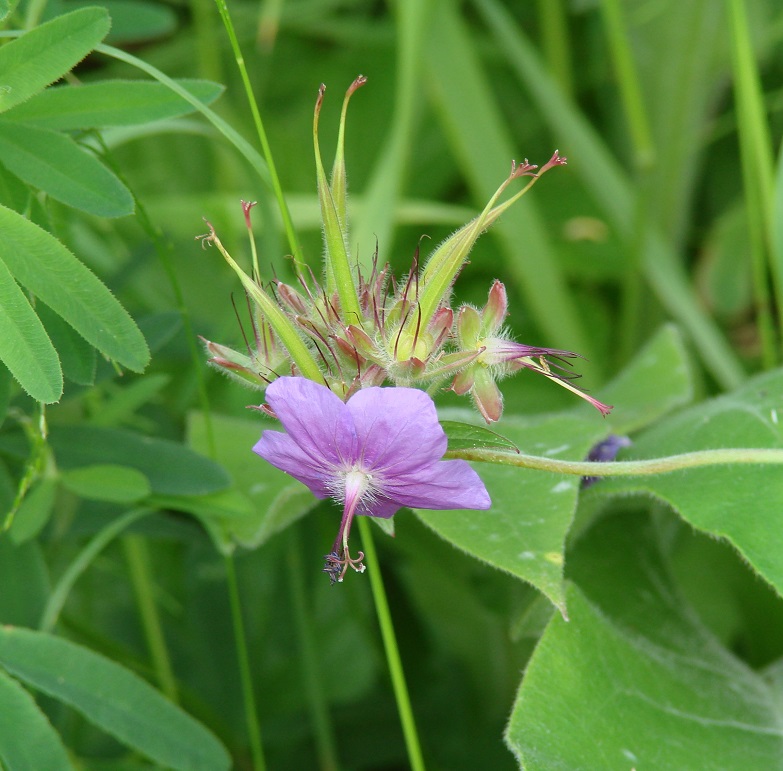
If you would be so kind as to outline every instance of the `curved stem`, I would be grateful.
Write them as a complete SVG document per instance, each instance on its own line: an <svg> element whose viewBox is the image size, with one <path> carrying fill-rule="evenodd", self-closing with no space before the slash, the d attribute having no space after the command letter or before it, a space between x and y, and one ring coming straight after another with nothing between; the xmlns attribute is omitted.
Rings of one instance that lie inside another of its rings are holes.
<svg viewBox="0 0 783 771"><path fill-rule="evenodd" d="M410 764L412 771L424 771L425 768L409 696L385 590L383 584L371 529L372 525L363 516L358 518L358 525L366 556L371 587L380 626L389 669L403 731Z"/></svg>
<svg viewBox="0 0 783 771"><path fill-rule="evenodd" d="M765 448L728 448L697 451L653 459L607 462L567 461L529 455L482 449L455 450L446 453L446 458L459 458L472 461L493 463L581 476L637 476L661 474L692 468L732 464L783 464L783 449Z"/></svg>

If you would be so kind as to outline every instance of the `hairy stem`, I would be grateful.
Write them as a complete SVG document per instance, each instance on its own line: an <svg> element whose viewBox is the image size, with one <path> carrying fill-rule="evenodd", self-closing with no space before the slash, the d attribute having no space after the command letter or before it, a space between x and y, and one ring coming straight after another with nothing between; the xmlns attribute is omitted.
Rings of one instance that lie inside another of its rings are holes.
<svg viewBox="0 0 783 771"><path fill-rule="evenodd" d="M697 451L652 459L609 462L568 461L530 455L483 449L466 449L447 452L445 457L529 468L581 476L643 476L660 474L701 467L734 464L783 464L783 449L763 448L729 448Z"/></svg>

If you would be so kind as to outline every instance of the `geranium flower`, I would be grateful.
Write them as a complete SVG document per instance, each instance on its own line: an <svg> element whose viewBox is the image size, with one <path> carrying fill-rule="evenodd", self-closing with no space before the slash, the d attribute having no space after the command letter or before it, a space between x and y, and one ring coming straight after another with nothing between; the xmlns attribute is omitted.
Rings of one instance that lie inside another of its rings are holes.
<svg viewBox="0 0 783 771"><path fill-rule="evenodd" d="M389 519L402 507L433 509L488 509L492 503L480 477L465 460L441 460L447 448L447 438L438 421L434 402L424 391L403 387L371 387L360 390L345 403L326 387L302 377L280 377L267 387L266 399L270 409L281 422L287 433L267 429L252 450L274 466L301 481L320 499L333 498L344 506L343 515L338 534L324 568L333 582L342 581L348 566L361 573L364 569L362 552L354 559L348 551L348 535L355 514Z"/></svg>

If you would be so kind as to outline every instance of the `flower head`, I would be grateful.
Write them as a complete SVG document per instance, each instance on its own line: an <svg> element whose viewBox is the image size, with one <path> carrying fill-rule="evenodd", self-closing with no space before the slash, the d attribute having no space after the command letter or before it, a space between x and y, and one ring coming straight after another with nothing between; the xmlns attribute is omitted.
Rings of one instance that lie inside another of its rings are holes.
<svg viewBox="0 0 783 771"><path fill-rule="evenodd" d="M424 391L402 387L383 388L371 387L360 390L344 402L326 387L301 377L280 377L268 386L265 395L270 408L280 420L287 433L265 430L253 450L271 464L301 481L319 498L333 498L344 506L343 516L337 538L326 560L325 570L334 581L341 581L348 566L360 572L364 569L361 551L358 558L351 558L348 549L348 537L353 517L359 515L389 518L402 506L432 509L489 509L491 502L485 487L477 473L463 460L442 460L448 441L439 423L432 399Z"/></svg>

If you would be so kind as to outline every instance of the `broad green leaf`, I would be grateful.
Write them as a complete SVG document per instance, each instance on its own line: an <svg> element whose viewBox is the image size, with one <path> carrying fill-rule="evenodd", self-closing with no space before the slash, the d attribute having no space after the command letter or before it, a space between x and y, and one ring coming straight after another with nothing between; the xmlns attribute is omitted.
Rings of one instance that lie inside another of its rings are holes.
<svg viewBox="0 0 783 771"><path fill-rule="evenodd" d="M188 510L210 523L210 531L220 549L226 551L232 541L248 548L255 548L314 508L319 503L306 487L264 461L252 452L252 447L259 439L264 428L270 427L269 422L256 418L238 418L212 414L210 418L215 437L216 457L232 476L236 486L231 496L221 496L213 500L191 500ZM201 413L191 413L188 420L188 444L195 449L206 453L209 446L206 423Z"/></svg>
<svg viewBox="0 0 783 771"><path fill-rule="evenodd" d="M104 8L90 7L62 15L31 30L15 40L5 44L0 49L0 111L4 111L26 100L64 75L86 56L108 33L110 25L109 15Z"/></svg>
<svg viewBox="0 0 783 771"><path fill-rule="evenodd" d="M86 340L106 356L135 371L143 371L149 360L149 352L143 336L131 318L102 282L53 236L15 212L0 205L0 230L3 234L0 244L0 259L4 261L16 280L63 318Z"/></svg>
<svg viewBox="0 0 783 771"><path fill-rule="evenodd" d="M47 600L50 590L49 575L41 547L35 542L17 544L9 537L0 537L0 586L7 588L0 593L0 624L24 626L32 627L36 625ZM8 587L14 588L9 592Z"/></svg>
<svg viewBox="0 0 783 771"><path fill-rule="evenodd" d="M57 734L30 694L17 682L0 670L0 766L6 771L32 771L36 769L51 771L74 771L68 755Z"/></svg>
<svg viewBox="0 0 783 771"><path fill-rule="evenodd" d="M417 515L440 535L467 552L531 583L563 611L562 569L565 538L573 521L581 477L487 464L474 464L492 498L492 508L486 512L467 511L449 512L416 510ZM649 422L690 397L691 390L684 350L679 336L673 327L664 327L634 359L622 373L599 394L603 399L608 393L616 406L610 422L600 419L591 408L579 407L566 414L527 418L507 414L497 427L518 452L557 459L584 460L591 447L614 429L618 431ZM465 421L478 420L473 413L462 412ZM442 411L443 417L452 417L452 411Z"/></svg>
<svg viewBox="0 0 783 771"><path fill-rule="evenodd" d="M9 533L12 542L19 545L35 537L47 523L51 515L55 500L57 489L57 481L53 478L43 478L27 492L14 517Z"/></svg>
<svg viewBox="0 0 783 771"><path fill-rule="evenodd" d="M722 465L647 477L606 479L593 488L598 495L636 492L654 496L666 502L696 528L727 539L738 548L753 568L783 595L783 556L779 535L783 530L783 477L779 466L758 464L738 466ZM623 454L625 459L652 458L711 448L783 448L783 370L776 370L752 379L737 391L701 404L673 416L635 438L633 446Z"/></svg>
<svg viewBox="0 0 783 771"><path fill-rule="evenodd" d="M693 396L692 376L686 349L679 330L673 325L666 325L660 329L635 357L633 363L601 390L601 399L615 405L607 420L615 433L626 433L651 424L667 413L691 400Z"/></svg>
<svg viewBox="0 0 783 771"><path fill-rule="evenodd" d="M95 348L90 345L66 322L46 305L41 302L36 308L40 320L44 325L45 329L59 356L63 373L66 379L78 384L87 386L93 384L95 379L97 360Z"/></svg>
<svg viewBox="0 0 783 771"><path fill-rule="evenodd" d="M99 464L126 466L141 472L149 481L153 492L162 495L202 495L225 489L230 483L225 470L216 463L184 446L172 441L144 436L127 430L88 426L52 426L49 442L55 452L58 468L68 470Z"/></svg>
<svg viewBox="0 0 783 771"><path fill-rule="evenodd" d="M8 120L60 130L89 129L95 127L136 125L176 117L193 112L194 108L185 100L160 83L146 81L111 80L84 84L79 86L58 86L47 89L26 102L8 111L4 117ZM223 90L223 86L209 81L195 80L177 80L178 84L205 104L209 104L219 97Z"/></svg>
<svg viewBox="0 0 783 771"><path fill-rule="evenodd" d="M517 451L516 445L501 435L482 426L445 420L440 423L448 438L448 450L472 449L479 448Z"/></svg>
<svg viewBox="0 0 783 771"><path fill-rule="evenodd" d="M494 566L533 584L559 608L565 610L562 581L564 543L577 503L580 477L486 463L473 465L485 483L493 504L488 511L448 511L416 510L417 516L440 535L459 548ZM571 414L526 418L512 416L504 417L500 426L504 435L524 453L557 459L583 460L593 444L606 435L606 427L599 418L584 418ZM473 415L465 411L465 420Z"/></svg>
<svg viewBox="0 0 783 771"><path fill-rule="evenodd" d="M36 631L7 627L0 630L0 666L30 686L73 707L87 719L131 748L167 768L185 771L217 771L230 768L231 763L228 753L212 733L186 713L166 699L146 682L128 670L89 650L60 638Z"/></svg>
<svg viewBox="0 0 783 771"><path fill-rule="evenodd" d="M605 771L627 771L631 769L703 769L707 771L745 771L749 769L783 769L782 709L764 678L734 657L701 625L693 611L684 604L654 544L660 541L644 517L624 512L603 521L586 536L569 560L569 572L576 584L568 593L569 622L554 615L529 664L507 728L506 741L526 771L550 771L554 769L601 769Z"/></svg>
<svg viewBox="0 0 783 771"><path fill-rule="evenodd" d="M40 321L3 261L9 247L6 241L6 236L14 237L0 225L3 237L0 241L0 330L0 359L25 391L33 398L44 403L57 402L62 394L63 386L62 374L57 354ZM11 212L0 207L0 222L3 212Z"/></svg>
<svg viewBox="0 0 783 771"><path fill-rule="evenodd" d="M132 214L134 210L133 196L123 183L92 154L81 147L68 136L48 129L0 120L0 160L10 171L32 186L44 191L53 198L67 205L101 217L117 217Z"/></svg>
<svg viewBox="0 0 783 771"><path fill-rule="evenodd" d="M96 464L72 469L62 473L60 478L64 486L72 492L86 499L112 502L122 504L129 504L145 498L151 494L151 486L146 476L138 470L126 466L106 464Z"/></svg>

